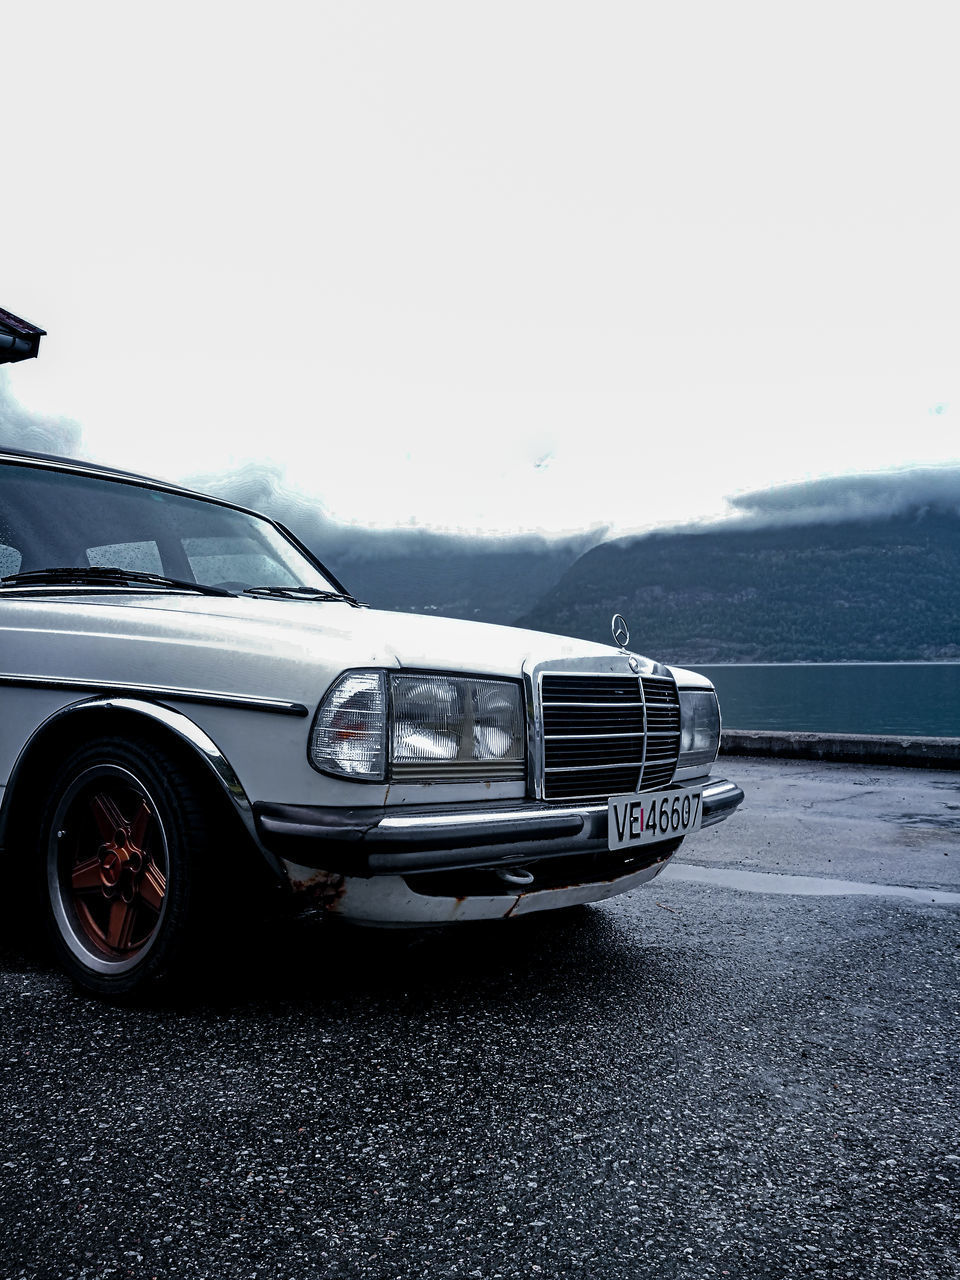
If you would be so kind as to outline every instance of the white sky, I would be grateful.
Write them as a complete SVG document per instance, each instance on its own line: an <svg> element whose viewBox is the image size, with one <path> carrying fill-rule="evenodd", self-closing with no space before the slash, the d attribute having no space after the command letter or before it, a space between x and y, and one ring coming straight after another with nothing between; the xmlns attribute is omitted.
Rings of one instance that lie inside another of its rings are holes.
<svg viewBox="0 0 960 1280"><path fill-rule="evenodd" d="M960 298L957 39L960 13L953 4L531 3L523 0L425 3L44 3L0 0L0 99L6 107L0 154L0 304L49 329L39 360L12 367L12 391L26 406L79 419L88 457L175 478L267 459L342 520L485 529L641 528L721 513L726 494L829 474L960 460Z"/></svg>

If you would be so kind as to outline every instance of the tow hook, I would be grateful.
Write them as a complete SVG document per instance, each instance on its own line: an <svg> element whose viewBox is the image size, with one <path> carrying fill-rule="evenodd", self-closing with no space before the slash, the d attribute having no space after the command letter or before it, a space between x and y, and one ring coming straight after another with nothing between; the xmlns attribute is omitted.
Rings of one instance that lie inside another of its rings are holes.
<svg viewBox="0 0 960 1280"><path fill-rule="evenodd" d="M534 883L534 876L530 871L520 868L499 868L496 872L497 877L506 885L516 888L525 889Z"/></svg>

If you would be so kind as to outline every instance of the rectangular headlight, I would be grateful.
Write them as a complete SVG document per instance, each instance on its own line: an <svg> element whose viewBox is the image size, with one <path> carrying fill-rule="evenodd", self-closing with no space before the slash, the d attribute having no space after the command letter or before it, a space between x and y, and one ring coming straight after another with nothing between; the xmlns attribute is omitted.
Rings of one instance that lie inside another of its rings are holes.
<svg viewBox="0 0 960 1280"><path fill-rule="evenodd" d="M357 780L382 781L389 777L413 780L522 779L525 775L525 725L520 685L511 682L436 675L403 675L379 671L346 672L330 687L319 709L310 738L309 759L317 770Z"/></svg>
<svg viewBox="0 0 960 1280"><path fill-rule="evenodd" d="M678 768L712 764L718 754L720 738L720 717L717 697L713 690L689 690L679 689L681 712L681 742Z"/></svg>
<svg viewBox="0 0 960 1280"><path fill-rule="evenodd" d="M413 779L520 778L524 776L524 721L520 686L509 682L434 675L398 675L390 674L391 708L390 758L392 776Z"/></svg>

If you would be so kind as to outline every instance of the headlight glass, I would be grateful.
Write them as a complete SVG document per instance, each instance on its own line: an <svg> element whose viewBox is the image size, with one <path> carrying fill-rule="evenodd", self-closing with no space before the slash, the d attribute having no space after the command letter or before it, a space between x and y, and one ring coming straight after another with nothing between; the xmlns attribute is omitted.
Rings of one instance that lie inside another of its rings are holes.
<svg viewBox="0 0 960 1280"><path fill-rule="evenodd" d="M392 709L391 746L391 772L393 777L448 779L473 777L522 778L524 770L524 724L520 686L507 682L459 677L390 675L390 682Z"/></svg>
<svg viewBox="0 0 960 1280"><path fill-rule="evenodd" d="M391 757L394 762L411 763L453 760L459 755L463 721L463 692L452 681L432 677L394 678L391 682L393 716L391 742Z"/></svg>
<svg viewBox="0 0 960 1280"><path fill-rule="evenodd" d="M713 763L717 756L720 739L720 717L717 697L713 690L681 690L679 692L681 711L681 744L678 764L679 768Z"/></svg>
<svg viewBox="0 0 960 1280"><path fill-rule="evenodd" d="M316 719L310 741L310 758L315 767L323 771L357 779L384 780L386 765L386 704L385 673L374 671L348 673L342 676L327 693Z"/></svg>
<svg viewBox="0 0 960 1280"><path fill-rule="evenodd" d="M379 671L356 671L343 674L326 693L316 718L310 740L310 761L318 770L358 780L382 781L388 777L415 780L523 779L525 771L525 723L520 685L512 682L437 675L410 675Z"/></svg>

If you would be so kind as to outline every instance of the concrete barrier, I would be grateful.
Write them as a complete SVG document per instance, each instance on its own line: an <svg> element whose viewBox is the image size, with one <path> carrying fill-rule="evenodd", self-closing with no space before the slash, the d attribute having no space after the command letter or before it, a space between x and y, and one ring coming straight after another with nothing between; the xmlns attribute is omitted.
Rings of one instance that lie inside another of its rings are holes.
<svg viewBox="0 0 960 1280"><path fill-rule="evenodd" d="M755 730L730 730L724 729L721 742L721 754L741 756L757 756L942 769L947 770L960 770L960 738L939 737L839 734Z"/></svg>

